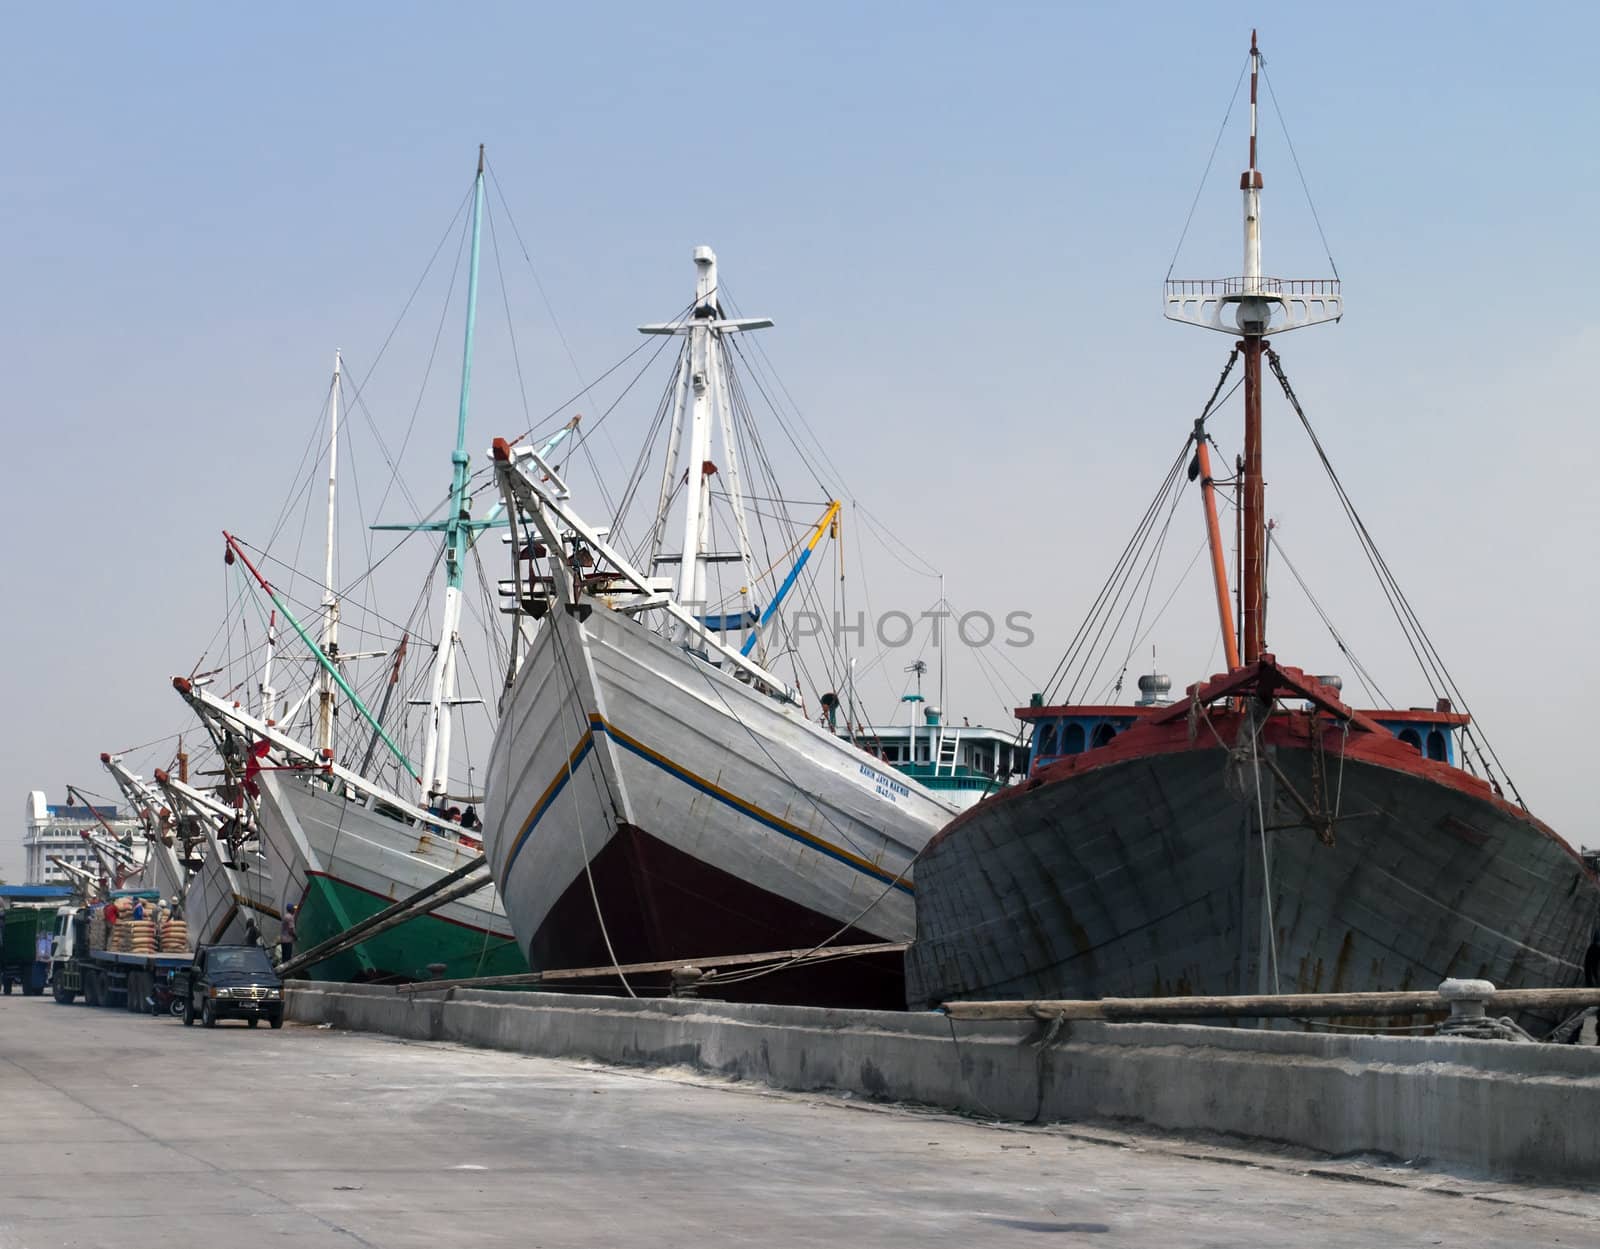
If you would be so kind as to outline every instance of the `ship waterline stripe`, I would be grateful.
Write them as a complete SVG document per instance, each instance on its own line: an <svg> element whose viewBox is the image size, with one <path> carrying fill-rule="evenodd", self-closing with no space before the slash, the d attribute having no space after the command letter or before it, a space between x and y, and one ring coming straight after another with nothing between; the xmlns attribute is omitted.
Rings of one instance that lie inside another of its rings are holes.
<svg viewBox="0 0 1600 1249"><path fill-rule="evenodd" d="M406 923L421 919L431 919L465 929L472 932L485 934L497 940L514 942L515 938L509 927L509 920L504 932L452 918L437 911L430 911L411 917ZM307 869L306 878L317 878L392 904L396 900L383 894L322 870ZM403 923L399 928L407 926Z"/></svg>
<svg viewBox="0 0 1600 1249"><path fill-rule="evenodd" d="M599 717L591 715L591 721L620 745L731 807L784 835L823 853L885 884L892 883L908 895L915 893L913 887L898 874L887 870L852 852L842 849L692 773L617 729Z"/></svg>
<svg viewBox="0 0 1600 1249"><path fill-rule="evenodd" d="M597 731L605 734L620 746L710 797L771 829L908 895L914 895L914 886L901 876L828 842L701 777L618 729L597 713L590 713L590 728L566 764L537 800L518 833L499 884L504 891L517 858L537 824L592 746Z"/></svg>
<svg viewBox="0 0 1600 1249"><path fill-rule="evenodd" d="M538 821L575 774L577 768L593 747L593 727L582 735L566 762L540 795L518 833L506 863L505 870L497 884L503 896L505 887L516 859Z"/></svg>

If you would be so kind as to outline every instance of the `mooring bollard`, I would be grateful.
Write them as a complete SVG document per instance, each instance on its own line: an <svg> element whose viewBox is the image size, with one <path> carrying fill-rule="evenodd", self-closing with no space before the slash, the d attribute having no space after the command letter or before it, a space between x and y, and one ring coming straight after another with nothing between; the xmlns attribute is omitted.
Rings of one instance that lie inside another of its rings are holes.
<svg viewBox="0 0 1600 1249"><path fill-rule="evenodd" d="M1535 1039L1508 1017L1492 1018L1487 1015L1486 1007L1497 987L1490 981L1478 979L1447 979L1439 985L1438 995L1450 1005L1452 1015L1438 1025L1437 1035L1463 1039L1530 1041Z"/></svg>
<svg viewBox="0 0 1600 1249"><path fill-rule="evenodd" d="M427 970L431 979L436 980L440 980L444 978L445 974L448 969L448 964L436 962L427 965Z"/></svg>
<svg viewBox="0 0 1600 1249"><path fill-rule="evenodd" d="M1474 1024L1480 1023L1486 1019L1486 1003L1496 990L1496 986L1490 981L1478 979L1447 979L1441 983L1438 990L1440 997L1450 1004L1451 1012L1450 1019L1440 1024L1440 1031L1450 1031L1469 1023Z"/></svg>
<svg viewBox="0 0 1600 1249"><path fill-rule="evenodd" d="M703 978L705 973L699 968L689 965L674 969L670 974L671 978L670 995L674 998L696 998L699 983Z"/></svg>

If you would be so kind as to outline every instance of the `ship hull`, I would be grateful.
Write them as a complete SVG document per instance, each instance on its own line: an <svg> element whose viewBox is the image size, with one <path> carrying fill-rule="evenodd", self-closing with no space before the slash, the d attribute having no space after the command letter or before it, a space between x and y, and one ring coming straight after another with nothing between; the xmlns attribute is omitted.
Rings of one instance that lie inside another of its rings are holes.
<svg viewBox="0 0 1600 1249"><path fill-rule="evenodd" d="M192 940L198 944L247 944L252 924L262 943L270 946L278 940L279 911L266 896L270 888L270 877L258 856L249 856L253 861L249 870L241 870L221 861L213 848L208 850L199 869L192 874L183 892L183 913Z"/></svg>
<svg viewBox="0 0 1600 1249"><path fill-rule="evenodd" d="M1502 988L1577 986L1600 899L1595 883L1571 850L1517 807L1453 781L1441 764L1397 761L1392 741L1383 760L1340 759L1336 799L1327 751L1285 742L1265 748L1260 807L1250 781L1225 783L1238 754L1189 746L1089 766L981 806L953 825L919 864L918 938L908 957L908 1001L915 1009L953 999L1058 998L1425 989L1449 977L1486 978ZM1301 820L1288 793L1313 794L1321 783L1337 808L1329 845Z"/></svg>
<svg viewBox="0 0 1600 1249"><path fill-rule="evenodd" d="M402 822L296 781L264 773L261 779L261 832L274 872L278 900L297 904L297 949L307 950L469 862L478 852L445 837ZM308 969L309 978L329 980L408 980L429 978L431 964L444 964L447 978L513 974L528 970L492 884L486 885L423 916L414 918Z"/></svg>
<svg viewBox="0 0 1600 1249"><path fill-rule="evenodd" d="M146 858L139 871L125 882L125 888L155 889L163 899L182 899L186 885L186 873L173 848L153 838L147 846Z"/></svg>
<svg viewBox="0 0 1600 1249"><path fill-rule="evenodd" d="M914 928L910 864L952 809L807 720L801 710L761 694L634 622L597 609L588 623L557 610L541 626L503 711L487 775L485 844L514 927L536 970L699 958L804 948L832 937L836 943L909 941ZM747 982L741 993L764 1000L899 1003L903 995L897 957L889 970L848 960Z"/></svg>

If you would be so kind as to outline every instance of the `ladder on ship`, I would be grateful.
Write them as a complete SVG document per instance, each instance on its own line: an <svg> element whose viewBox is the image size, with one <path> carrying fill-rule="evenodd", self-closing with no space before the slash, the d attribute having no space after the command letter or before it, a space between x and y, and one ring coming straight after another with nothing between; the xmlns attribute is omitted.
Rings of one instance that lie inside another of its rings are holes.
<svg viewBox="0 0 1600 1249"><path fill-rule="evenodd" d="M960 735L959 730L947 734L942 727L937 743L934 772L935 777L943 774L953 776L958 762Z"/></svg>

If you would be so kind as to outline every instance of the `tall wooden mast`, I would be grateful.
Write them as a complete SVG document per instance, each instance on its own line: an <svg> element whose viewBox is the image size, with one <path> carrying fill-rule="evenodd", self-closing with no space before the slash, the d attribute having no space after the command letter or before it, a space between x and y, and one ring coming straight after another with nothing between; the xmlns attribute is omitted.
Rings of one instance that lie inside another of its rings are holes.
<svg viewBox="0 0 1600 1249"><path fill-rule="evenodd" d="M1244 364L1244 452L1240 484L1243 543L1241 585L1243 642L1241 658L1245 664L1255 661L1265 647L1265 511L1262 461L1261 362L1264 333L1270 321L1270 305L1262 298L1260 204L1263 179L1257 165L1258 86L1260 58L1254 29L1251 44L1249 165L1240 180L1244 214L1243 299L1239 302L1238 323L1244 335L1240 347Z"/></svg>
<svg viewBox="0 0 1600 1249"><path fill-rule="evenodd" d="M334 370L329 393L329 428L325 565L322 601L323 615L321 649L333 665L339 664L338 637L339 602L335 586L337 453L339 432L339 397L343 356L336 349ZM320 750L330 750L334 747L335 687L330 668L324 667L319 674L319 697L317 727L317 745Z"/></svg>
<svg viewBox="0 0 1600 1249"><path fill-rule="evenodd" d="M1263 275L1261 263L1261 196L1263 180L1258 164L1258 94L1261 58L1254 29L1251 36L1249 162L1240 180L1244 221L1244 252L1242 274L1236 278L1166 281L1166 318L1241 337L1237 349L1244 359L1244 446L1238 498L1241 537L1239 661L1248 665L1266 649L1266 516L1264 490L1261 364L1267 336L1342 318L1342 300L1337 279L1286 280ZM1226 610L1225 580L1218 583L1219 613L1225 635L1232 633L1231 613ZM1213 541L1213 563L1222 568Z"/></svg>

